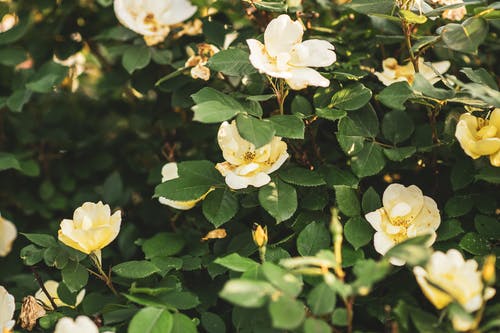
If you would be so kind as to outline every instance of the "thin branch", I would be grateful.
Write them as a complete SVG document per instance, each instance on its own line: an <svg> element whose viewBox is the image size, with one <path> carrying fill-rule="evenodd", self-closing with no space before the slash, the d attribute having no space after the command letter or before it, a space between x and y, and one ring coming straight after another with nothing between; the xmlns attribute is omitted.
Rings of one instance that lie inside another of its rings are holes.
<svg viewBox="0 0 500 333"><path fill-rule="evenodd" d="M40 276L36 270L36 269L34 266L30 266L30 268L35 278L41 289L46 296L49 300L54 310L58 307L55 302L53 298L49 293L45 286L43 281Z"/></svg>

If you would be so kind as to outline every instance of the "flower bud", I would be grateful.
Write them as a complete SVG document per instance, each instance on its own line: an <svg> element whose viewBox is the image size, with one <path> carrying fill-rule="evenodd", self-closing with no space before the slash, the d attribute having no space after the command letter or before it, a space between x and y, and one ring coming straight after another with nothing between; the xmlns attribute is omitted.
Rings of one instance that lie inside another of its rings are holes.
<svg viewBox="0 0 500 333"><path fill-rule="evenodd" d="M252 232L252 235L254 243L260 248L266 246L268 241L268 236L267 227L266 225L263 229L259 224L255 223L254 224Z"/></svg>
<svg viewBox="0 0 500 333"><path fill-rule="evenodd" d="M496 257L493 255L489 255L485 260L482 271L482 277L485 284L489 285L493 285L495 281L496 278L495 273L495 267Z"/></svg>

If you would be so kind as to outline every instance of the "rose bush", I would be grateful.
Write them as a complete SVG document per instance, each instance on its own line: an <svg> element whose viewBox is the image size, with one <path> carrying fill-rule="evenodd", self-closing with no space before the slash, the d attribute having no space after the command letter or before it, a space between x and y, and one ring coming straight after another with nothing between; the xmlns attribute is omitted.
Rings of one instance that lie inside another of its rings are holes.
<svg viewBox="0 0 500 333"><path fill-rule="evenodd" d="M498 272L500 235L498 185L500 181L500 101L498 67L499 2L481 0L343 0L321 1L135 0L23 1L0 0L0 332L85 333L304 332L480 333L499 332Z"/></svg>

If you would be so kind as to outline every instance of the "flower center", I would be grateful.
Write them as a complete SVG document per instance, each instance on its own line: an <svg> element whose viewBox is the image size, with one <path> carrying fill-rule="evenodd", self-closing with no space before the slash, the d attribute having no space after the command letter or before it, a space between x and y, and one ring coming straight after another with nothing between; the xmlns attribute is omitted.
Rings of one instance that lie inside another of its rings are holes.
<svg viewBox="0 0 500 333"><path fill-rule="evenodd" d="M414 217L410 215L411 216L401 216L395 217L391 219L391 224L395 225L396 226L401 226L408 227L411 223L413 221Z"/></svg>
<svg viewBox="0 0 500 333"><path fill-rule="evenodd" d="M243 155L243 159L247 162L252 161L255 157L256 156L255 152L252 152L248 151Z"/></svg>
<svg viewBox="0 0 500 333"><path fill-rule="evenodd" d="M153 13L148 13L145 17L143 22L144 22L145 25L149 25L152 26L148 29L153 32L159 31L158 30L158 26L157 22Z"/></svg>

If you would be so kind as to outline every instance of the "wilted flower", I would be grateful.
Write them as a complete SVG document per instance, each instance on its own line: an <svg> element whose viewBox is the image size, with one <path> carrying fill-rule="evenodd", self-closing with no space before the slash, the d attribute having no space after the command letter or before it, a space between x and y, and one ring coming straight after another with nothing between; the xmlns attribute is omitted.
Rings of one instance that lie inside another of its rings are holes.
<svg viewBox="0 0 500 333"><path fill-rule="evenodd" d="M467 11L465 6L460 6L460 7L449 9L444 10L443 15L442 13L442 18L451 20L458 21L462 20L465 15L467 14ZM432 0L433 3L445 6L452 5L460 4L464 4L464 0Z"/></svg>
<svg viewBox="0 0 500 333"><path fill-rule="evenodd" d="M234 119L230 125L228 122L223 122L220 127L218 133L218 142L226 162L216 164L217 169L225 178L226 184L233 189L241 189L246 188L250 185L257 187L263 186L269 183L271 179L269 174L277 170L286 160L289 156L287 152L287 144L281 140L281 137L273 137L271 142L257 149L254 144L242 138L239 133Z"/></svg>
<svg viewBox="0 0 500 333"><path fill-rule="evenodd" d="M192 67L190 72L193 79L197 79L199 78L203 80L208 81L210 77L210 69L205 66L210 58L215 54L219 52L219 49L213 45L205 43L201 43L197 45L198 50L196 55L191 49L187 49L191 52L190 57L186 62L185 65L186 68Z"/></svg>
<svg viewBox="0 0 500 333"><path fill-rule="evenodd" d="M201 238L201 241L207 241L211 239L222 239L226 237L227 235L227 233L225 229L221 228L217 228L208 232L205 236Z"/></svg>
<svg viewBox="0 0 500 333"><path fill-rule="evenodd" d="M435 201L429 197L423 195L422 191L418 187L414 185L407 187L400 184L391 184L385 190L383 196L383 207L373 212L366 214L365 217L376 231L374 238L374 246L376 251L383 255L391 248L395 245L409 238L427 234L431 235L431 239L428 242L428 246L432 245L436 238L436 230L440 224L440 214ZM398 258L390 258L391 263L395 265L402 265L405 263Z"/></svg>
<svg viewBox="0 0 500 333"><path fill-rule="evenodd" d="M56 325L54 333L99 333L98 327L96 325L91 319L85 316L78 316L75 321L71 318L67 317L61 318Z"/></svg>
<svg viewBox="0 0 500 333"><path fill-rule="evenodd" d="M147 45L154 45L163 41L170 32L170 26L181 22L192 16L196 12L197 7L192 5L188 0L114 0L114 8L115 14L120 23L139 34L143 35Z"/></svg>
<svg viewBox="0 0 500 333"><path fill-rule="evenodd" d="M311 86L318 86L325 87L329 86L329 80L325 78L318 72L310 67L323 67L332 65L336 60L336 55L334 52L334 47L329 41L313 39L302 42L304 29L299 21L292 21L288 15L283 14L277 18L272 20L267 27L264 34L264 44L255 39L248 39L247 43L250 49L250 60L253 66L261 72L273 77L285 79L290 88L298 90Z"/></svg>
<svg viewBox="0 0 500 333"><path fill-rule="evenodd" d="M59 286L59 282L53 280L49 280L44 283L45 288L51 297L54 303L59 307L63 306L70 307L78 306L82 302L85 295L85 291L84 289L80 291L76 298L76 302L74 306L66 304L60 299L57 291ZM35 298L44 305L44 307L50 310L54 310L51 302L41 288L35 294Z"/></svg>
<svg viewBox="0 0 500 333"><path fill-rule="evenodd" d="M23 301L19 317L19 320L21 327L30 331L34 328L38 319L46 315L46 311L37 301L33 296L28 296L23 299Z"/></svg>
<svg viewBox="0 0 500 333"><path fill-rule="evenodd" d="M5 219L0 215L0 257L4 257L9 254L12 248L13 243L17 237L17 229L13 223Z"/></svg>
<svg viewBox="0 0 500 333"><path fill-rule="evenodd" d="M74 93L78 88L79 84L78 77L85 72L85 68L86 60L85 56L81 51L63 60L59 59L55 54L53 57L53 61L63 66L69 67L69 71L67 76L62 85L68 85Z"/></svg>
<svg viewBox="0 0 500 333"><path fill-rule="evenodd" d="M199 35L203 33L203 22L199 19L195 19L193 20L182 24L182 28L180 31L176 32L174 38L179 38L185 35L192 36L194 36Z"/></svg>
<svg viewBox="0 0 500 333"><path fill-rule="evenodd" d="M3 333L11 333L15 323L13 319L15 308L15 301L14 297L10 294L8 292L4 287L0 285L0 327Z"/></svg>
<svg viewBox="0 0 500 333"><path fill-rule="evenodd" d="M478 269L478 263L474 260L465 260L460 252L454 249L452 249L445 253L438 251L433 253L425 268L418 266L413 269L417 281L425 295L437 309L442 309L454 301L458 302L467 312L478 311L484 301L494 296L495 292L493 288L485 288L481 279L481 273ZM453 317L452 322L455 329L459 331L465 331L472 328L473 322L465 322L457 317Z"/></svg>
<svg viewBox="0 0 500 333"><path fill-rule="evenodd" d="M382 62L383 72L374 72L377 77L384 85L388 86L396 82L407 81L410 85L414 83L415 72L413 64L410 62L403 66L399 65L395 58L387 58ZM443 61L431 63L432 67L425 63L424 60L421 56L418 61L419 65L419 73L432 84L434 84L441 80L437 73L442 74L448 70L450 66L450 61Z"/></svg>
<svg viewBox="0 0 500 333"><path fill-rule="evenodd" d="M213 189L211 189L199 198L194 200L186 201L180 201L172 200L162 197L158 198L160 203L180 210L188 210L194 207L197 203L205 198ZM161 172L162 176L162 182L164 182L178 178L179 178L178 171L177 163L171 162L164 165Z"/></svg>
<svg viewBox="0 0 500 333"><path fill-rule="evenodd" d="M100 200L98 203L86 202L80 207L76 209L73 216L73 220L65 219L61 222L58 234L59 240L68 246L87 254L94 253L100 261L100 250L105 247L115 239L120 231L121 221L121 211L116 211L112 216L109 205L104 205Z"/></svg>
<svg viewBox="0 0 500 333"><path fill-rule="evenodd" d="M491 114L489 120L473 116L472 114L466 113L461 115L455 131L455 135L465 153L474 159L476 159L482 156L489 156L491 164L496 167L500 167L500 108L496 108Z"/></svg>

